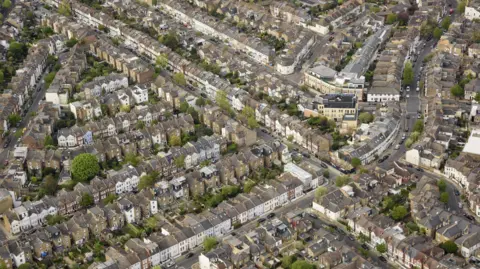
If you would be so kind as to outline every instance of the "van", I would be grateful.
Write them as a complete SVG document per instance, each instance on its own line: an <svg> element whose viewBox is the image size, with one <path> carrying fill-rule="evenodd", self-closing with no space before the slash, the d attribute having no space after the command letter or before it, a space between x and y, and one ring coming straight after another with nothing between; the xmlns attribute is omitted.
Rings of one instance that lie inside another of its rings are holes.
<svg viewBox="0 0 480 269"><path fill-rule="evenodd" d="M397 144L394 149L397 150L401 147L399 146L401 145Z"/></svg>

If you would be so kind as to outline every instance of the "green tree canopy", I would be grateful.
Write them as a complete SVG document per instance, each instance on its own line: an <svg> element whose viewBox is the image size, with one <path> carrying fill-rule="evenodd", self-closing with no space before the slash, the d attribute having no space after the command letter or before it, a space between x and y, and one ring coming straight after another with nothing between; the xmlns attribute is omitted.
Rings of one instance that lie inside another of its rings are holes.
<svg viewBox="0 0 480 269"><path fill-rule="evenodd" d="M449 194L446 192L442 192L440 195L440 201L445 204L447 204L449 200Z"/></svg>
<svg viewBox="0 0 480 269"><path fill-rule="evenodd" d="M117 200L118 196L114 194L113 195L112 193L108 195L103 201L104 204L107 204L112 203Z"/></svg>
<svg viewBox="0 0 480 269"><path fill-rule="evenodd" d="M438 40L439 39L440 39L443 34L443 32L440 28L436 27L433 31L433 37Z"/></svg>
<svg viewBox="0 0 480 269"><path fill-rule="evenodd" d="M183 73L175 73L173 76L173 82L178 85L183 86L187 85L186 84L186 80L185 77Z"/></svg>
<svg viewBox="0 0 480 269"><path fill-rule="evenodd" d="M371 113L367 112L364 112L360 113L360 114L358 118L361 123L369 123L373 121L374 119L374 115Z"/></svg>
<svg viewBox="0 0 480 269"><path fill-rule="evenodd" d="M170 147L177 146L181 146L181 141L180 137L179 137L175 135L171 135L169 138L169 139L168 143Z"/></svg>
<svg viewBox="0 0 480 269"><path fill-rule="evenodd" d="M243 190L245 193L249 193L253 188L254 187L255 187L257 183L254 181L250 179L248 180L244 183Z"/></svg>
<svg viewBox="0 0 480 269"><path fill-rule="evenodd" d="M11 0L4 0L2 6L3 8L8 9L10 8L12 4Z"/></svg>
<svg viewBox="0 0 480 269"><path fill-rule="evenodd" d="M403 73L403 84L405 85L409 85L413 82L414 78L414 76L412 64L409 60L405 65Z"/></svg>
<svg viewBox="0 0 480 269"><path fill-rule="evenodd" d="M65 16L71 16L72 14L71 8L69 2L66 0L62 0L58 8L58 13L59 13Z"/></svg>
<svg viewBox="0 0 480 269"><path fill-rule="evenodd" d="M422 119L417 119L419 120L416 120L414 124L413 131L414 133L417 132L420 134L423 132L424 128L424 123Z"/></svg>
<svg viewBox="0 0 480 269"><path fill-rule="evenodd" d="M295 255L290 255L282 258L282 268L286 269L290 269L292 265L297 259Z"/></svg>
<svg viewBox="0 0 480 269"><path fill-rule="evenodd" d="M449 240L450 241L443 242L445 243L440 244L440 247L447 253L456 253L458 250L458 246L454 242Z"/></svg>
<svg viewBox="0 0 480 269"><path fill-rule="evenodd" d="M197 106L202 107L206 105L206 102L204 98L202 97L200 97L196 99L195 104Z"/></svg>
<svg viewBox="0 0 480 269"><path fill-rule="evenodd" d="M47 175L44 179L42 184L42 188L46 194L50 195L54 195L56 192L58 188L58 183L54 176L50 175Z"/></svg>
<svg viewBox="0 0 480 269"><path fill-rule="evenodd" d="M184 168L185 166L185 156L183 155L182 155L178 156L178 157L174 159L175 166L178 168Z"/></svg>
<svg viewBox="0 0 480 269"><path fill-rule="evenodd" d="M44 145L45 147L50 146L54 146L54 142L53 138L49 135L47 135L46 137L45 135L44 141Z"/></svg>
<svg viewBox="0 0 480 269"><path fill-rule="evenodd" d="M26 45L25 44L14 41L15 42L11 42L8 49L7 54L8 57L12 57L16 62L21 62L25 58L28 53L28 49Z"/></svg>
<svg viewBox="0 0 480 269"><path fill-rule="evenodd" d="M321 186L319 187L315 190L315 198L318 199L322 197L326 194L327 194L328 190L326 187Z"/></svg>
<svg viewBox="0 0 480 269"><path fill-rule="evenodd" d="M80 203L81 206L84 207L88 207L93 205L94 204L94 200L93 196L88 193L83 193L82 196Z"/></svg>
<svg viewBox="0 0 480 269"><path fill-rule="evenodd" d="M76 156L72 162L72 176L76 181L85 182L90 180L94 177L99 173L100 169L97 158L93 155L88 153L84 153Z"/></svg>
<svg viewBox="0 0 480 269"><path fill-rule="evenodd" d="M29 263L25 263L21 265L17 268L20 269L31 269L32 267Z"/></svg>
<svg viewBox="0 0 480 269"><path fill-rule="evenodd" d="M443 20L441 25L443 26L441 27L447 31L448 30L450 25L451 25L451 18L450 16L446 16Z"/></svg>
<svg viewBox="0 0 480 269"><path fill-rule="evenodd" d="M218 90L220 91L217 91L215 100L218 106L222 109L230 114L233 112L230 104L228 100L226 92L222 90Z"/></svg>
<svg viewBox="0 0 480 269"><path fill-rule="evenodd" d="M304 260L297 260L292 264L291 269L315 269L315 266Z"/></svg>
<svg viewBox="0 0 480 269"><path fill-rule="evenodd" d="M21 121L21 117L17 113L13 113L8 116L8 122L10 125L11 126L15 126Z"/></svg>
<svg viewBox="0 0 480 269"><path fill-rule="evenodd" d="M408 212L406 208L403 206L399 205L399 206L394 207L391 213L391 217L395 220L398 221L403 219L407 216Z"/></svg>
<svg viewBox="0 0 480 269"><path fill-rule="evenodd" d="M351 163L351 165L355 168L359 167L362 163L360 159L355 157L356 158L352 158Z"/></svg>
<svg viewBox="0 0 480 269"><path fill-rule="evenodd" d="M346 175L341 175L343 176L337 176L335 183L336 186L338 187L342 187L348 184L349 182L350 184L351 179L350 177Z"/></svg>
<svg viewBox="0 0 480 269"><path fill-rule="evenodd" d="M461 86L457 84L458 85L453 86L450 90L451 94L455 97L457 98L460 97L464 96L464 90Z"/></svg>
<svg viewBox="0 0 480 269"><path fill-rule="evenodd" d="M168 55L167 55L163 53L158 56L157 55L156 61L156 65L161 68L165 69L168 65Z"/></svg>
<svg viewBox="0 0 480 269"><path fill-rule="evenodd" d="M437 182L437 186L439 187L440 192L445 192L446 190L447 185L445 180L443 179L442 179Z"/></svg>
<svg viewBox="0 0 480 269"><path fill-rule="evenodd" d="M378 252L383 254L384 253L388 250L387 249L386 245L382 243L383 244L380 244L376 245L376 249Z"/></svg>
<svg viewBox="0 0 480 269"><path fill-rule="evenodd" d="M218 243L216 238L214 237L207 237L204 239L203 246L205 251L208 252L215 248Z"/></svg>
<svg viewBox="0 0 480 269"><path fill-rule="evenodd" d="M386 24L392 24L396 22L397 20L397 15L393 13L389 14L388 13L386 20Z"/></svg>

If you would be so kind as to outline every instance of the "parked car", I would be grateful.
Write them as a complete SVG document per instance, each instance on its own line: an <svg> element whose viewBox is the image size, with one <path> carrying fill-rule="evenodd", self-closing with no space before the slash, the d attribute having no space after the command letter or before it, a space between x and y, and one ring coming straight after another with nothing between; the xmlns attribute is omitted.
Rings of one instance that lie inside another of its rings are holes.
<svg viewBox="0 0 480 269"><path fill-rule="evenodd" d="M320 166L327 169L328 167L326 164L322 162L320 165L322 165Z"/></svg>
<svg viewBox="0 0 480 269"><path fill-rule="evenodd" d="M275 215L275 213L269 213L267 216L268 219L270 219L274 217Z"/></svg>
<svg viewBox="0 0 480 269"><path fill-rule="evenodd" d="M356 240L355 239L353 235L348 235L347 238L352 241Z"/></svg>
<svg viewBox="0 0 480 269"><path fill-rule="evenodd" d="M460 196L460 192L458 190L454 190L454 194L457 196Z"/></svg>
<svg viewBox="0 0 480 269"><path fill-rule="evenodd" d="M190 254L189 252L186 256L187 259L193 257L194 255L194 254L190 252Z"/></svg>
<svg viewBox="0 0 480 269"><path fill-rule="evenodd" d="M370 250L369 246L364 243L364 244L361 245L362 248L366 250Z"/></svg>
<svg viewBox="0 0 480 269"><path fill-rule="evenodd" d="M383 256L379 256L379 260L385 263L387 263L387 259Z"/></svg>
<svg viewBox="0 0 480 269"><path fill-rule="evenodd" d="M267 220L263 218L259 218L261 219L258 219L257 223L262 223L266 221Z"/></svg>
<svg viewBox="0 0 480 269"><path fill-rule="evenodd" d="M318 219L318 216L312 213L309 213L309 216L314 219Z"/></svg>

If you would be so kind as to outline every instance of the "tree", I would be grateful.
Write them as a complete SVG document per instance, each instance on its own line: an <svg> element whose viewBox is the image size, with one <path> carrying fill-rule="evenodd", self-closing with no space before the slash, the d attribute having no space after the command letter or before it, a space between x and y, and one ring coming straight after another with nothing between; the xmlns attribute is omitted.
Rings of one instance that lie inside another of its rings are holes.
<svg viewBox="0 0 480 269"><path fill-rule="evenodd" d="M221 90L220 90L218 91L217 91L215 100L218 106L229 113L230 114L232 113L232 109L229 102L225 91Z"/></svg>
<svg viewBox="0 0 480 269"><path fill-rule="evenodd" d="M327 169L323 171L323 176L328 179L330 177L330 173L328 169Z"/></svg>
<svg viewBox="0 0 480 269"><path fill-rule="evenodd" d="M208 252L213 249L215 248L218 243L216 238L214 237L207 237L204 239L203 246L205 251Z"/></svg>
<svg viewBox="0 0 480 269"><path fill-rule="evenodd" d="M13 113L8 116L8 121L10 125L11 126L15 126L21 121L21 117L17 113Z"/></svg>
<svg viewBox="0 0 480 269"><path fill-rule="evenodd" d="M72 14L71 8L69 2L66 0L62 0L58 8L58 13L59 13L65 16L71 16Z"/></svg>
<svg viewBox="0 0 480 269"><path fill-rule="evenodd" d="M398 17L397 18L400 24L400 25L404 26L402 25L406 25L408 24L409 16L408 12L401 12L402 13L398 14Z"/></svg>
<svg viewBox="0 0 480 269"><path fill-rule="evenodd" d="M182 113L186 113L189 107L189 104L185 101L181 103L180 104L179 111Z"/></svg>
<svg viewBox="0 0 480 269"><path fill-rule="evenodd" d="M156 63L157 67L164 69L168 66L168 55L163 53L156 57Z"/></svg>
<svg viewBox="0 0 480 269"><path fill-rule="evenodd" d="M175 166L178 168L184 168L185 166L185 156L183 155L182 155L178 156L178 157L174 159Z"/></svg>
<svg viewBox="0 0 480 269"><path fill-rule="evenodd" d="M253 188L254 187L255 187L257 183L254 181L250 179L248 180L244 183L243 190L245 193L249 193Z"/></svg>
<svg viewBox="0 0 480 269"><path fill-rule="evenodd" d="M28 53L28 49L26 45L25 44L14 41L15 42L11 42L8 49L7 54L9 58L12 57L15 61L20 62L25 58Z"/></svg>
<svg viewBox="0 0 480 269"><path fill-rule="evenodd" d="M286 256L282 258L282 268L287 269L291 267L292 265L297 259L295 255L288 255L290 256Z"/></svg>
<svg viewBox="0 0 480 269"><path fill-rule="evenodd" d="M159 41L166 46L173 50L175 50L180 47L179 39L177 35L174 31L170 31L169 33L159 37Z"/></svg>
<svg viewBox="0 0 480 269"><path fill-rule="evenodd" d="M352 158L351 163L351 164L354 168L358 168L362 163L360 159L355 157L356 158Z"/></svg>
<svg viewBox="0 0 480 269"><path fill-rule="evenodd" d="M414 75L412 65L410 61L408 61L405 65L403 73L403 84L405 85L409 85L413 82L414 78Z"/></svg>
<svg viewBox="0 0 480 269"><path fill-rule="evenodd" d="M78 40L74 38L71 38L65 43L68 48L72 48L74 46L78 43Z"/></svg>
<svg viewBox="0 0 480 269"><path fill-rule="evenodd" d="M348 184L351 180L351 178L346 175L342 175L344 176L337 176L335 183L336 186L339 187L339 188L344 186Z"/></svg>
<svg viewBox="0 0 480 269"><path fill-rule="evenodd" d="M90 180L94 177L99 173L100 169L97 158L93 155L88 153L84 153L76 156L72 162L72 175L74 179L78 181L83 182Z"/></svg>
<svg viewBox="0 0 480 269"><path fill-rule="evenodd" d="M442 192L440 195L440 201L445 204L448 204L449 198L449 194L446 192Z"/></svg>
<svg viewBox="0 0 480 269"><path fill-rule="evenodd" d="M318 199L319 199L325 195L328 191L326 187L321 186L317 188L315 192L315 198Z"/></svg>
<svg viewBox="0 0 480 269"><path fill-rule="evenodd" d="M84 207L88 207L94 204L94 201L93 196L88 193L83 193L81 198L80 205L80 206Z"/></svg>
<svg viewBox="0 0 480 269"><path fill-rule="evenodd" d="M291 269L315 269L315 266L311 264L304 260L297 260L292 264Z"/></svg>
<svg viewBox="0 0 480 269"><path fill-rule="evenodd" d="M45 192L46 194L50 195L54 195L56 192L58 188L58 183L56 179L51 175L49 175L45 177L43 182L42 184L42 188Z"/></svg>
<svg viewBox="0 0 480 269"><path fill-rule="evenodd" d="M445 192L446 190L447 185L445 180L443 179L442 179L437 182L437 186L439 187L440 192Z"/></svg>
<svg viewBox="0 0 480 269"><path fill-rule="evenodd" d="M362 123L369 123L373 121L374 119L374 115L368 112L364 112L360 113L359 117L359 121Z"/></svg>
<svg viewBox="0 0 480 269"><path fill-rule="evenodd" d="M2 7L5 9L9 9L10 8L12 4L10 0L4 0L3 5L2 3Z"/></svg>
<svg viewBox="0 0 480 269"><path fill-rule="evenodd" d="M3 84L5 82L4 78L4 74L3 71L0 70L0 84Z"/></svg>
<svg viewBox="0 0 480 269"><path fill-rule="evenodd" d="M56 215L48 215L46 216L47 224L50 225L55 225L64 221L66 218L62 215L54 214Z"/></svg>
<svg viewBox="0 0 480 269"><path fill-rule="evenodd" d="M461 0L458 4L456 9L457 13L463 13L465 12L466 4L466 0L462 1Z"/></svg>
<svg viewBox="0 0 480 269"><path fill-rule="evenodd" d="M157 172L153 172L153 173L141 177L139 182L138 189L141 190L145 188L153 187L159 175L159 173Z"/></svg>
<svg viewBox="0 0 480 269"><path fill-rule="evenodd" d="M196 99L195 104L197 106L202 107L206 105L206 102L204 98L202 97L200 97Z"/></svg>
<svg viewBox="0 0 480 269"><path fill-rule="evenodd" d="M186 85L186 81L185 77L183 73L175 73L173 76L173 80L175 84L182 86L185 86Z"/></svg>
<svg viewBox="0 0 480 269"><path fill-rule="evenodd" d="M123 112L129 113L131 109L130 106L126 105L122 105L121 107L120 105L120 111Z"/></svg>
<svg viewBox="0 0 480 269"><path fill-rule="evenodd" d="M395 220L398 221L404 219L405 217L408 213L407 209L404 206L400 205L395 207L394 207L391 213L391 217Z"/></svg>
<svg viewBox="0 0 480 269"><path fill-rule="evenodd" d="M475 92L475 95L474 100L478 103L480 103L480 94L476 94Z"/></svg>
<svg viewBox="0 0 480 269"><path fill-rule="evenodd" d="M450 90L451 94L457 98L460 97L464 96L464 90L461 86L457 84L458 85L453 86Z"/></svg>
<svg viewBox="0 0 480 269"><path fill-rule="evenodd" d="M180 137L179 137L175 135L171 135L169 138L169 142L168 143L170 147L177 146L181 146L181 141Z"/></svg>
<svg viewBox="0 0 480 269"><path fill-rule="evenodd" d="M443 26L441 27L447 31L448 30L450 25L451 25L451 18L450 16L446 16L442 22L441 26Z"/></svg>
<svg viewBox="0 0 480 269"><path fill-rule="evenodd" d="M107 204L112 203L117 200L118 196L114 194L109 194L103 201L104 204Z"/></svg>
<svg viewBox="0 0 480 269"><path fill-rule="evenodd" d="M449 240L450 241L443 242L445 243L440 244L440 247L447 253L456 253L458 251L458 247L454 242Z"/></svg>
<svg viewBox="0 0 480 269"><path fill-rule="evenodd" d="M433 31L433 37L438 40L439 39L440 39L443 34L443 32L440 28L436 27Z"/></svg>
<svg viewBox="0 0 480 269"><path fill-rule="evenodd" d="M44 141L44 145L45 147L50 146L54 146L54 142L53 138L49 135L47 135L46 137L45 135Z"/></svg>
<svg viewBox="0 0 480 269"><path fill-rule="evenodd" d="M254 117L249 117L247 121L248 126L250 129L254 129L259 127L259 124L258 123Z"/></svg>
<svg viewBox="0 0 480 269"><path fill-rule="evenodd" d="M413 127L413 131L412 135L416 135L413 133L418 132L418 134L421 134L423 132L424 128L424 123L422 119L417 119L419 120L416 120Z"/></svg>
<svg viewBox="0 0 480 269"><path fill-rule="evenodd" d="M138 166L138 165L140 162L141 161L140 158L133 153L129 153L125 155L125 163L127 163L135 167Z"/></svg>
<svg viewBox="0 0 480 269"><path fill-rule="evenodd" d="M383 244L378 244L376 245L376 249L378 252L383 254L384 253L387 251L386 245L382 243Z"/></svg>
<svg viewBox="0 0 480 269"><path fill-rule="evenodd" d="M393 13L389 14L388 13L386 20L386 24L392 24L396 22L397 20L397 15Z"/></svg>
<svg viewBox="0 0 480 269"><path fill-rule="evenodd" d="M20 269L31 269L32 267L29 263L25 263L21 265L17 268Z"/></svg>

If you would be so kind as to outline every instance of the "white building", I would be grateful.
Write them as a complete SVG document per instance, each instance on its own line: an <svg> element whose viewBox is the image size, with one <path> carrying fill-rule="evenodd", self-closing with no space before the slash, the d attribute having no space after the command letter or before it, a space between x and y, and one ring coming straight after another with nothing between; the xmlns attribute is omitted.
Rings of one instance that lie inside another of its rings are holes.
<svg viewBox="0 0 480 269"><path fill-rule="evenodd" d="M134 88L130 90L133 98L135 102L135 104L139 104L143 103L148 102L148 89L146 88L141 88L137 85L136 84Z"/></svg>
<svg viewBox="0 0 480 269"><path fill-rule="evenodd" d="M478 5L473 1L469 1L472 2L473 2L474 5L469 6L465 7L465 18L469 20L473 20L478 19L480 18L480 9Z"/></svg>

